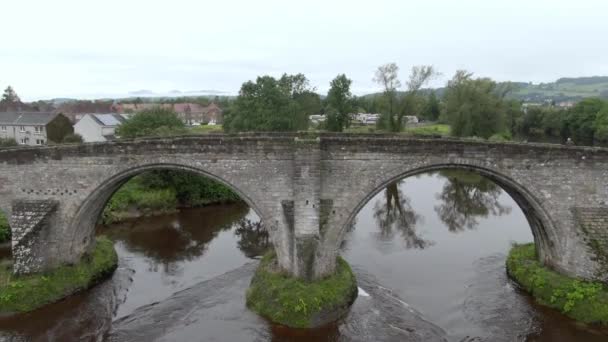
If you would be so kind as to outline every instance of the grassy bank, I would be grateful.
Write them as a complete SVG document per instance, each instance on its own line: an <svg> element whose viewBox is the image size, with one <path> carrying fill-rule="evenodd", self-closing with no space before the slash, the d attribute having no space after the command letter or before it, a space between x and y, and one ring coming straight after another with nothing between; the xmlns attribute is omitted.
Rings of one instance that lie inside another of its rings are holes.
<svg viewBox="0 0 608 342"><path fill-rule="evenodd" d="M226 186L204 177L192 173L162 170L150 172L134 177L122 186L113 196L107 204L102 215L102 223L109 224L133 217L156 215L173 212L180 208L197 207L213 204L236 202L240 200L239 196Z"/></svg>
<svg viewBox="0 0 608 342"><path fill-rule="evenodd" d="M112 243L108 238L100 237L92 254L85 257L79 264L71 266L63 266L48 273L17 277L13 276L10 264L6 262L0 265L0 315L31 311L42 306L56 301L82 290L89 288L114 271L116 267L118 259Z"/></svg>
<svg viewBox="0 0 608 342"><path fill-rule="evenodd" d="M10 241L11 237L11 233L7 218L5 216L1 211L0 214L0 243L2 243Z"/></svg>
<svg viewBox="0 0 608 342"><path fill-rule="evenodd" d="M311 283L277 272L276 260L274 254L267 254L262 260L253 278L247 293L247 306L254 311L273 322L296 328L306 328L316 326L325 319L336 320L339 316L347 311L357 294L357 287L356 280L348 264L342 258L338 259L336 275Z"/></svg>
<svg viewBox="0 0 608 342"><path fill-rule="evenodd" d="M608 287L600 283L577 280L557 273L544 267L538 262L534 244L526 244L524 245L517 245L512 248L507 259L507 271L510 277L529 293L540 303L560 311L573 319L586 323L594 323L608 326Z"/></svg>

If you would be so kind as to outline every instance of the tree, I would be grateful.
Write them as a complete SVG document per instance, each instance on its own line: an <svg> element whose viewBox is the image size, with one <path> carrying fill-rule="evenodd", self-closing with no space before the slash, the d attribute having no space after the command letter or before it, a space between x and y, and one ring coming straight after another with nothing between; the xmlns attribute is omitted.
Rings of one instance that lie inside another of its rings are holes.
<svg viewBox="0 0 608 342"><path fill-rule="evenodd" d="M82 143L84 142L83 138L80 134L74 133L66 135L62 140L62 143Z"/></svg>
<svg viewBox="0 0 608 342"><path fill-rule="evenodd" d="M394 119L394 112L397 94L397 89L401 87L401 84L398 78L399 67L394 63L390 63L379 66L375 73L373 81L377 83L383 87L383 97L385 98L387 105L387 110L381 121L379 121L379 125L384 126L390 129L395 126Z"/></svg>
<svg viewBox="0 0 608 342"><path fill-rule="evenodd" d="M304 130L308 128L308 115L297 100L305 97L307 93L312 91L308 86L308 82L303 74L293 75L284 75L278 80L270 76L259 76L255 82L249 81L243 84L231 110L224 115L224 128L228 131L291 131Z"/></svg>
<svg viewBox="0 0 608 342"><path fill-rule="evenodd" d="M15 139L11 138L0 138L0 147L9 147L18 146L17 142Z"/></svg>
<svg viewBox="0 0 608 342"><path fill-rule="evenodd" d="M598 98L587 98L577 103L574 107L569 110L564 123L562 134L567 138L569 137L573 139L576 144L582 144L591 145L593 144L596 128L596 118L599 112L606 106L605 102Z"/></svg>
<svg viewBox="0 0 608 342"><path fill-rule="evenodd" d="M397 112L397 116L393 126L389 127L391 131L398 132L402 130L404 126L403 118L406 116L415 116L420 110L424 101L419 95L420 89L430 80L438 74L432 66L413 66L408 81L406 82L407 90L401 102L400 110Z"/></svg>
<svg viewBox="0 0 608 342"><path fill-rule="evenodd" d="M349 115L352 109L352 95L350 88L352 80L348 79L345 74L340 74L330 82L330 89L327 96L328 113L327 118L327 127L329 131L342 132L344 128L349 127L350 123L350 119Z"/></svg>
<svg viewBox="0 0 608 342"><path fill-rule="evenodd" d="M447 120L451 127L452 134L456 136L474 136L487 138L502 131L505 114L503 99L496 91L496 83L490 79L486 78L481 78L473 79L472 74L460 69L448 83L445 95L445 105Z"/></svg>
<svg viewBox="0 0 608 342"><path fill-rule="evenodd" d="M185 128L184 124L173 110L157 107L150 109L142 110L142 111L134 115L116 129L116 135L122 138L131 138L149 136L166 136L183 134L185 132Z"/></svg>
<svg viewBox="0 0 608 342"><path fill-rule="evenodd" d="M11 86L9 85L4 91L2 98L0 101L7 104L16 104L21 102L20 98L19 97Z"/></svg>
<svg viewBox="0 0 608 342"><path fill-rule="evenodd" d="M74 130L72 124L68 118L62 114L59 114L51 121L46 125L47 135L47 139L55 143L61 143L66 135L73 134Z"/></svg>
<svg viewBox="0 0 608 342"><path fill-rule="evenodd" d="M597 115L594 123L595 129L594 138L597 143L604 145L608 145L608 103L603 106L603 107Z"/></svg>
<svg viewBox="0 0 608 342"><path fill-rule="evenodd" d="M441 112L440 103L435 93L435 91L431 91L428 97L426 102L425 107L422 113L422 117L430 121L437 121Z"/></svg>

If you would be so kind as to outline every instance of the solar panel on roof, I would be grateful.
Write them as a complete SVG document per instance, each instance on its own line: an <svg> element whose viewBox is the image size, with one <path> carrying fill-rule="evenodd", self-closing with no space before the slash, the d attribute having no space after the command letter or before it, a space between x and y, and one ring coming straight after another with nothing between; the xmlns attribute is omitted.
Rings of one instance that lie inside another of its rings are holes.
<svg viewBox="0 0 608 342"><path fill-rule="evenodd" d="M111 114L95 114L95 117L105 125L108 126L115 126L120 125L120 122Z"/></svg>

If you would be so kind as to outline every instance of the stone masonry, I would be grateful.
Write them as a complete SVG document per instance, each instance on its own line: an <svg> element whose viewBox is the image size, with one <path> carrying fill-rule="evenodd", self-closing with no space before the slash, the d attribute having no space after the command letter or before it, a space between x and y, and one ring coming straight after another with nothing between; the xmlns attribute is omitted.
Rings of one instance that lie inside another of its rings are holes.
<svg viewBox="0 0 608 342"><path fill-rule="evenodd" d="M130 140L91 144L9 149L0 150L0 209L10 215L16 271L20 273L36 272L68 263L76 262L93 247L95 225L106 203L113 193L131 177L147 170L170 169L196 172L227 185L239 194L261 218L272 239L281 267L296 276L312 280L333 272L337 255L346 230L360 209L389 183L415 174L447 168L456 168L472 170L494 181L512 196L527 217L539 251L539 258L547 265L565 274L608 282L602 250L608 238L608 149L540 144L498 143L470 140L409 138L386 135L323 134L316 136L301 134L260 134L214 135Z"/></svg>

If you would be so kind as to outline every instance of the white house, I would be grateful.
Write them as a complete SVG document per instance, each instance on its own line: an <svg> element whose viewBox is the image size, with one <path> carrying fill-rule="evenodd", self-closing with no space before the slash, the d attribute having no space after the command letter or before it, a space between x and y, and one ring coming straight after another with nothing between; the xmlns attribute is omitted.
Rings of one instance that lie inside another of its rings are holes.
<svg viewBox="0 0 608 342"><path fill-rule="evenodd" d="M85 143L86 142L98 142L111 140L115 139L115 129L127 119L119 114L85 114L74 126L74 132L82 136Z"/></svg>

